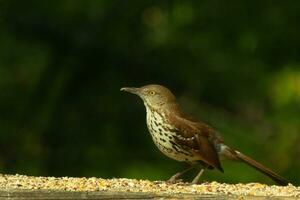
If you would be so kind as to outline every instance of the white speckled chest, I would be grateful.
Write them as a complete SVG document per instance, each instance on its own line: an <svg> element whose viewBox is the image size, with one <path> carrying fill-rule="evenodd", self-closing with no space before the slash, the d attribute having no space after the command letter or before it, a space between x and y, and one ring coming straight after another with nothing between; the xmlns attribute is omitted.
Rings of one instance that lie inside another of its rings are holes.
<svg viewBox="0 0 300 200"><path fill-rule="evenodd" d="M171 158L178 161L194 161L195 157L189 152L183 150L176 144L175 136L176 138L175 133L169 131L173 129L174 128L164 121L165 119L163 115L152 109L150 109L147 105L146 108L147 116L146 118L147 122L147 126L150 133L155 144L162 153Z"/></svg>

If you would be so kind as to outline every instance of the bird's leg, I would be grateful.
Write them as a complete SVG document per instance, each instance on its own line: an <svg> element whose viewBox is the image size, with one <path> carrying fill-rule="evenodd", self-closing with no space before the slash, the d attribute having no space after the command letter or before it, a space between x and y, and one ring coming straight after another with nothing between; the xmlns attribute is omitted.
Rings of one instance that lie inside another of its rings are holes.
<svg viewBox="0 0 300 200"><path fill-rule="evenodd" d="M182 171L177 173L170 178L169 179L167 182L176 182L178 178L184 174L185 173L189 171L194 168L195 168L195 165L193 165L188 168Z"/></svg>
<svg viewBox="0 0 300 200"><path fill-rule="evenodd" d="M204 171L204 168L202 168L193 180L192 183L192 184L196 184L200 181L199 180L201 177Z"/></svg>

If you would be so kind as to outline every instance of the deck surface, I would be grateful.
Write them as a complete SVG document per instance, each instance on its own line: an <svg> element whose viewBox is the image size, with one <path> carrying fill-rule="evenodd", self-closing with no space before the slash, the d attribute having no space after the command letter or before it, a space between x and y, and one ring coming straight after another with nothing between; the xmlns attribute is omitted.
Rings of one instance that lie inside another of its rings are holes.
<svg viewBox="0 0 300 200"><path fill-rule="evenodd" d="M93 178L51 177L37 177L18 175L0 175L0 199L75 199L292 199L300 199L300 188L292 185L284 186L270 186L258 183L240 184L228 184L213 182L194 185L196 184L179 183L173 184L161 181L155 181L128 179L109 179Z"/></svg>

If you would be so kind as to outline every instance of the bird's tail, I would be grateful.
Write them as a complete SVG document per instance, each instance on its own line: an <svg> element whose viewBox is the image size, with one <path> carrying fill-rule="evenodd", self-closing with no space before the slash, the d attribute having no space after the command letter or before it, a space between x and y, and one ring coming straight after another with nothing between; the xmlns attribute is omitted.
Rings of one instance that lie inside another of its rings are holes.
<svg viewBox="0 0 300 200"><path fill-rule="evenodd" d="M284 178L274 172L268 168L261 164L249 157L243 154L238 151L234 151L236 152L236 156L242 161L261 172L267 176L280 185L287 186L289 182Z"/></svg>
<svg viewBox="0 0 300 200"><path fill-rule="evenodd" d="M261 164L253 159L236 150L234 150L224 145L223 150L225 150L222 154L226 157L233 160L237 160L242 161L248 165L254 168L264 174L270 178L278 184L284 186L288 185L289 181L277 174L270 169Z"/></svg>

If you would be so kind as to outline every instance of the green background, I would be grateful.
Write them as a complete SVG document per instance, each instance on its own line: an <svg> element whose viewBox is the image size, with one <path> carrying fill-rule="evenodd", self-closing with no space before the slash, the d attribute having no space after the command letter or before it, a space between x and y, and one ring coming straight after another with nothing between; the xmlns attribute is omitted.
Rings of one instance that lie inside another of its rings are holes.
<svg viewBox="0 0 300 200"><path fill-rule="evenodd" d="M300 183L300 27L300 1L294 1L207 1L154 1L94 0L52 0L34 1L0 0L0 173L42 176L91 176L108 178L117 177L157 180L165 180L186 165L167 158L156 149L147 130L145 122L145 110L141 100L134 96L118 91L122 86L140 86L151 83L163 84L172 90L185 111L210 124L220 132L227 144L241 151L273 169L296 185ZM245 182L255 182L274 183L267 178L244 164L223 161L224 174L217 171L206 171L203 180L234 183Z"/></svg>

